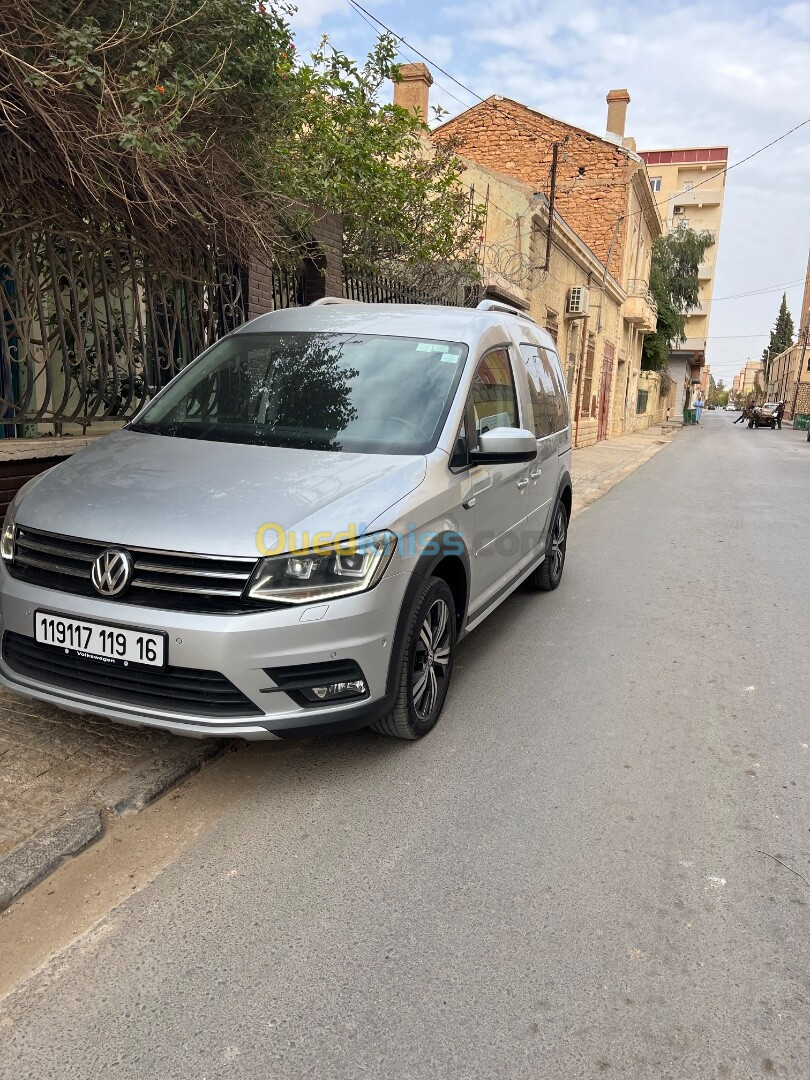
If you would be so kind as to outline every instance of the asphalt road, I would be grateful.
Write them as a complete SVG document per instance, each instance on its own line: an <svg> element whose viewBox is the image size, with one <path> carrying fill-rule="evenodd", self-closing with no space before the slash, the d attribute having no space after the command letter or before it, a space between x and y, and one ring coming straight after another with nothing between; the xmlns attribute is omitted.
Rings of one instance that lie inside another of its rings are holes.
<svg viewBox="0 0 810 1080"><path fill-rule="evenodd" d="M770 854L810 879L808 614L810 610L810 450L803 433L733 427L733 414L704 414L702 428L689 430L574 521L564 583L554 595L517 594L461 646L452 693L439 729L418 745L403 745L366 733L285 750L250 745L239 753L262 764L261 780L158 877L4 1000L0 1025L0 1075L23 1078L461 1078L806 1078L810 1072L810 886Z"/></svg>

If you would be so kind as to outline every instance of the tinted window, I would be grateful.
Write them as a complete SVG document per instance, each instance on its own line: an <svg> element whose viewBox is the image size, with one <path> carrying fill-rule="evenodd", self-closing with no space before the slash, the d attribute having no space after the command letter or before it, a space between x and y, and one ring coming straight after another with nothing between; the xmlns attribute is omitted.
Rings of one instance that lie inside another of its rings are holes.
<svg viewBox="0 0 810 1080"><path fill-rule="evenodd" d="M504 348L490 351L479 363L472 385L472 398L477 434L501 427L519 427L516 389L509 359L508 351Z"/></svg>
<svg viewBox="0 0 810 1080"><path fill-rule="evenodd" d="M546 437L567 427L568 421L566 402L561 373L556 355L540 347L524 343L520 347L527 370L529 387L532 404L533 426L537 439Z"/></svg>
<svg viewBox="0 0 810 1080"><path fill-rule="evenodd" d="M434 449L463 368L467 347L459 343L370 335L295 333L238 334L224 339L178 377L133 426L140 431L183 438L336 451L401 454L426 453Z"/></svg>

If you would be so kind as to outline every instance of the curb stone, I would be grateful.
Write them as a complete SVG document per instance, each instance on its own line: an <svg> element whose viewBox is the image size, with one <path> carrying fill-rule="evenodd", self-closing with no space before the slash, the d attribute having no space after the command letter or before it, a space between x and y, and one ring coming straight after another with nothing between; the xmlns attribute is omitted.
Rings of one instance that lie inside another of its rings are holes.
<svg viewBox="0 0 810 1080"><path fill-rule="evenodd" d="M0 860L0 911L6 908L24 892L41 881L59 867L65 859L82 851L101 835L103 828L100 810L90 808L75 808L55 823L41 830L18 845Z"/></svg>
<svg viewBox="0 0 810 1080"><path fill-rule="evenodd" d="M206 739L178 746L146 762L96 791L89 806L75 807L59 819L20 843L0 859L0 913L24 893L55 871L68 858L78 854L99 838L105 829L102 814L122 815L139 811L184 779L200 769L202 765L235 746L234 740Z"/></svg>

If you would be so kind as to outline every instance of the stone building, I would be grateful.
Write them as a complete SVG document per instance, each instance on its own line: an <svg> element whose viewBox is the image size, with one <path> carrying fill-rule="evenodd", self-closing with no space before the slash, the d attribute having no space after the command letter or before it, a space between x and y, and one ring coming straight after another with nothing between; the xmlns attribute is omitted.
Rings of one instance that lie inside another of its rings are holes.
<svg viewBox="0 0 810 1080"><path fill-rule="evenodd" d="M796 344L772 359L769 369L768 400L786 401L785 418L793 420L795 427L810 428L810 258L809 260Z"/></svg>
<svg viewBox="0 0 810 1080"><path fill-rule="evenodd" d="M714 238L714 244L707 251L699 268L699 304L687 316L685 322L685 339L673 348L670 355L669 373L671 380L671 413L674 418L680 417L699 387L705 400L708 384L705 363L719 236L724 198L728 148L724 146L642 151L641 155L647 166L653 195L661 211L667 232L682 225L699 232L708 230Z"/></svg>
<svg viewBox="0 0 810 1080"><path fill-rule="evenodd" d="M528 306L556 335L560 354L567 366L577 446L635 429L643 336L655 331L657 312L648 290L652 245L662 231L662 223L651 192L646 168L631 139L624 138L626 110L630 99L626 89L609 93L607 133L602 137L540 113L510 99L494 96L435 129L433 138L455 140L461 154L495 177L517 181L536 200L537 217L532 213L532 239L521 236L521 243L528 243L532 267L544 266L543 216L549 194L554 145L557 149L555 208L562 224L555 235L575 237L578 255L571 266L561 244L553 247L549 270L537 272ZM581 285L588 290L585 314L571 303L571 289ZM415 106L426 115L429 82L422 77L423 100ZM414 72L408 89L418 85L420 72ZM490 179L490 204L493 198L493 183Z"/></svg>

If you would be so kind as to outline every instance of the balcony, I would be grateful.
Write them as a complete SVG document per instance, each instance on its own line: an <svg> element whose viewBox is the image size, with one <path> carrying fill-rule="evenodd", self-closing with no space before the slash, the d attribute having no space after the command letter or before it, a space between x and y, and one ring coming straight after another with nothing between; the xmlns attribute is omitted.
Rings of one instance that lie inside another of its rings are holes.
<svg viewBox="0 0 810 1080"><path fill-rule="evenodd" d="M714 274L714 264L704 261L699 264L698 271L698 278L702 281L710 280Z"/></svg>
<svg viewBox="0 0 810 1080"><path fill-rule="evenodd" d="M715 206L721 204L723 197L723 189L713 189L706 186L701 186L694 189L685 189L675 195L672 199L673 204L677 206Z"/></svg>
<svg viewBox="0 0 810 1080"><path fill-rule="evenodd" d="M631 279L628 285L628 295L623 308L623 314L625 319L645 333L654 333L657 325L657 305L649 289L648 281L640 279Z"/></svg>

